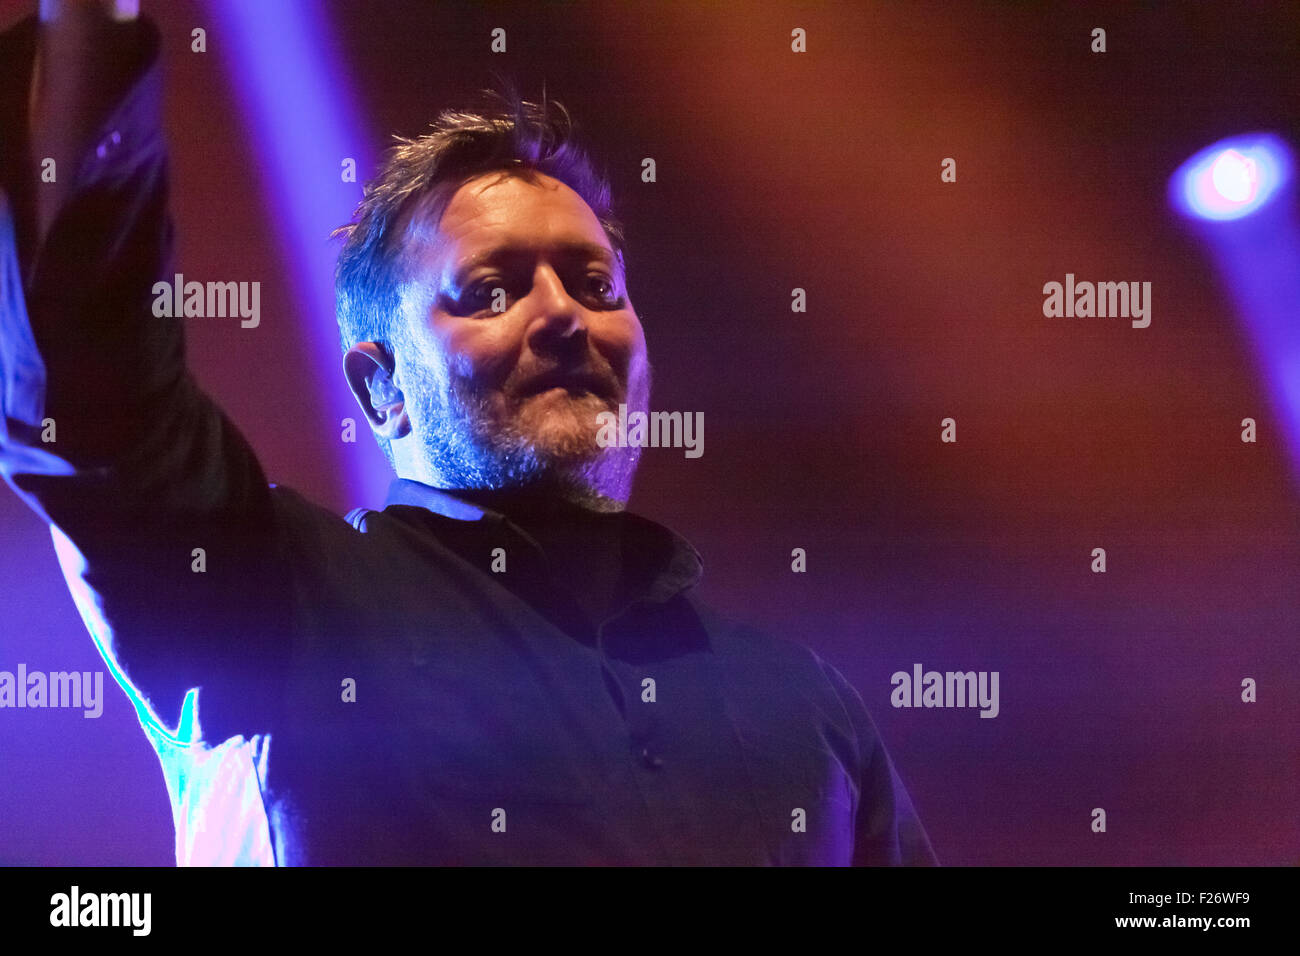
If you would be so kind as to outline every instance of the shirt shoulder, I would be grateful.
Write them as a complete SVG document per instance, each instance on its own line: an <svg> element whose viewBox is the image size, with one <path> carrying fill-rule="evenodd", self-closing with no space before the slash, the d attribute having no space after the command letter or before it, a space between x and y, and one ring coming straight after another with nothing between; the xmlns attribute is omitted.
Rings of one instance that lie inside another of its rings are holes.
<svg viewBox="0 0 1300 956"><path fill-rule="evenodd" d="M697 602L697 607L724 672L733 715L747 732L780 721L786 725L782 737L797 728L814 729L818 746L824 746L853 781L856 792L853 862L857 865L935 865L937 861L928 836L860 693L833 664L805 645L729 619Z"/></svg>
<svg viewBox="0 0 1300 956"><path fill-rule="evenodd" d="M803 700L811 700L829 715L849 720L853 718L852 710L865 710L860 697L839 672L816 652L801 642L774 634L728 617L692 596L692 603L708 630L713 651L734 676L769 694L793 695Z"/></svg>

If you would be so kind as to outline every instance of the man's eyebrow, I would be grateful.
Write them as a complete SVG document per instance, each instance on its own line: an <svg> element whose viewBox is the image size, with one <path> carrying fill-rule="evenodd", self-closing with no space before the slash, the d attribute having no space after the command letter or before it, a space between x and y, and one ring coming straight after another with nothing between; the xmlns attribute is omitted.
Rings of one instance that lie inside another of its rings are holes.
<svg viewBox="0 0 1300 956"><path fill-rule="evenodd" d="M471 270L482 265L500 263L530 257L536 253L536 247L525 245L506 245L469 255L455 264L452 277L457 283ZM597 260L621 273L621 265L616 255L611 250L592 242L580 241L564 243L549 247L549 251L559 258L574 260Z"/></svg>

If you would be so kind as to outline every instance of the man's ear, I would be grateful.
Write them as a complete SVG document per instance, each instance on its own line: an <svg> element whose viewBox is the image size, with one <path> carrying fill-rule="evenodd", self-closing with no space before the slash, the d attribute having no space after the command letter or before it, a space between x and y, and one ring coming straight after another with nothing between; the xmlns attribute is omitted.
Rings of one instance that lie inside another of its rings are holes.
<svg viewBox="0 0 1300 956"><path fill-rule="evenodd" d="M351 390L374 432L379 436L391 441L405 436L410 430L403 394L393 381L394 364L383 345L373 342L361 342L349 349L344 358L344 374Z"/></svg>

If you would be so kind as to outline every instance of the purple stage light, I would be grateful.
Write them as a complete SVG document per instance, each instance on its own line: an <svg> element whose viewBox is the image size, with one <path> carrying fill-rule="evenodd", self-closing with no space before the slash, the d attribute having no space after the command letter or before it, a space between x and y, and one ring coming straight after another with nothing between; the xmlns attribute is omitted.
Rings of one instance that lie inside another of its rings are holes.
<svg viewBox="0 0 1300 956"><path fill-rule="evenodd" d="M302 332L321 372L317 397L322 413L316 421L320 428L337 429L343 417L361 418L343 378L337 332L331 319L335 312L333 275L338 246L327 239L332 229L350 220L366 175L376 164L353 103L347 79L337 72L338 57L318 0L206 0L232 84L236 90L261 163L262 184L293 273L294 291L308 320ZM340 458L348 501L382 501L392 475L376 446L361 442ZM358 182L344 182L340 173L344 159L354 159Z"/></svg>
<svg viewBox="0 0 1300 956"><path fill-rule="evenodd" d="M1169 197L1173 207L1192 222L1194 230L1211 250L1248 333L1279 419L1294 477L1300 482L1300 228L1294 207L1293 152L1284 140L1272 133L1253 133L1222 140L1198 152L1179 167L1169 181Z"/></svg>
<svg viewBox="0 0 1300 956"><path fill-rule="evenodd" d="M1259 211L1290 182L1293 167L1290 151L1279 137L1268 132L1238 136L1223 140L1203 149L1180 166L1169 183L1172 204L1185 216L1213 221L1240 219Z"/></svg>

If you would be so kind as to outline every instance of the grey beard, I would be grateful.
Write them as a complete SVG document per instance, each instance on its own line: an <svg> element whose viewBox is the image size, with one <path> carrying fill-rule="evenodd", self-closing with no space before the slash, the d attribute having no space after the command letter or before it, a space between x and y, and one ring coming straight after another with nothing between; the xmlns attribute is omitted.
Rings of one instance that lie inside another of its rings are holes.
<svg viewBox="0 0 1300 956"><path fill-rule="evenodd" d="M557 497L600 511L620 510L627 501L641 453L640 447L598 447L595 442L596 425L593 418L591 439L576 439L557 447L541 449L510 420L500 424L494 419L488 399L463 379L451 375L449 383L438 382L425 371L418 381L403 383L413 432L434 485L449 489L519 491ZM648 408L649 381L633 386L627 401L630 409Z"/></svg>

